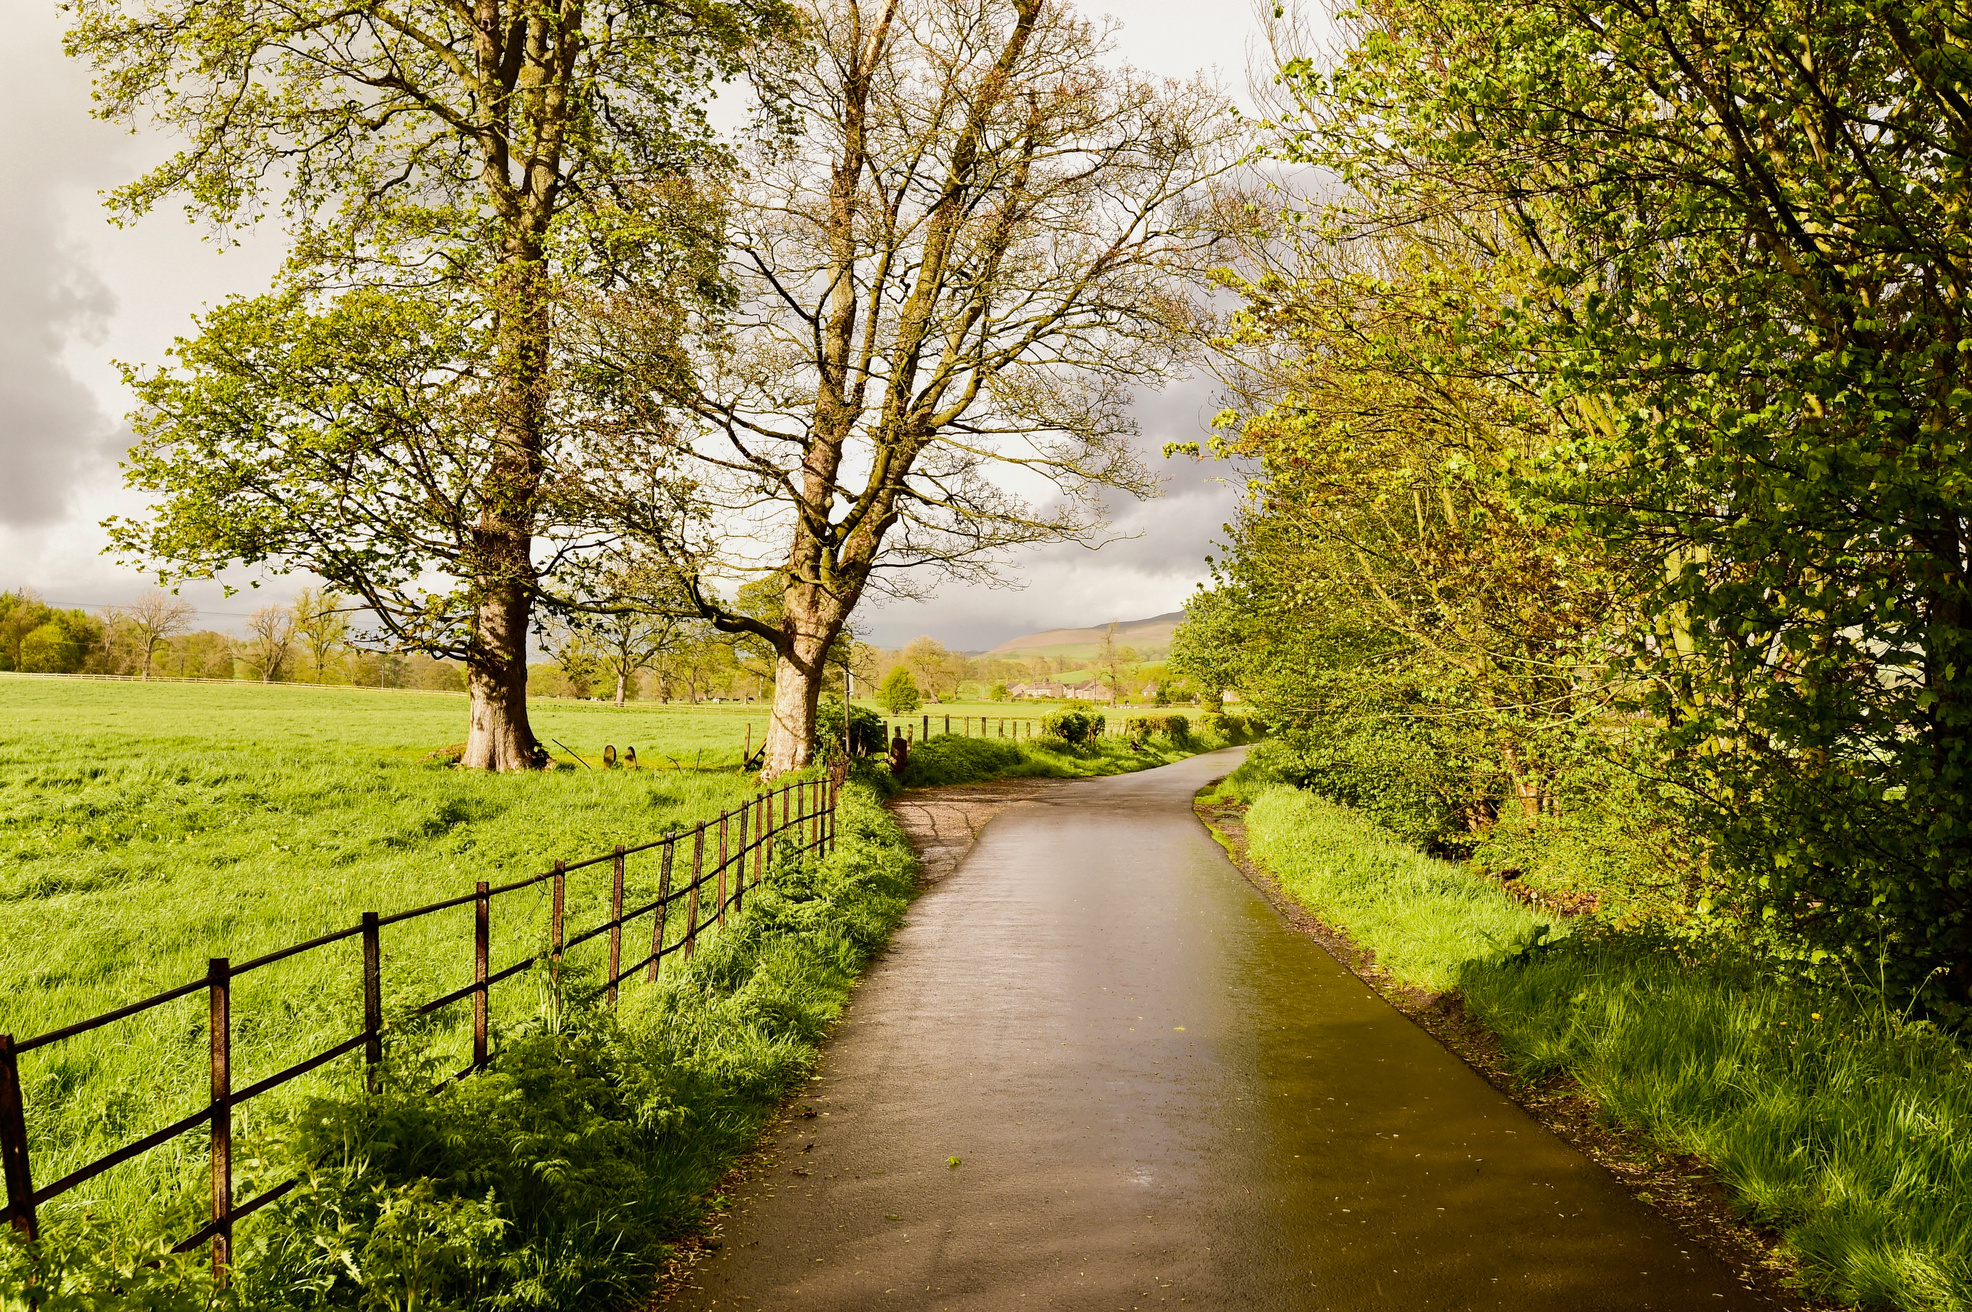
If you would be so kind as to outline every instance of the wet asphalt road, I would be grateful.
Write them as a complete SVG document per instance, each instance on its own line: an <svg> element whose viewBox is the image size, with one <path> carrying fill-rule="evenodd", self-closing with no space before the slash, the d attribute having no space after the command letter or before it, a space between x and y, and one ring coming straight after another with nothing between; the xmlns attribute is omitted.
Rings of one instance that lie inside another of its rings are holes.
<svg viewBox="0 0 1972 1312"><path fill-rule="evenodd" d="M1495 1091L1278 917L1227 860L1189 810L1191 795L1238 760L1222 752L1135 775L1062 785L995 818L955 873L927 892L857 994L797 1115L772 1136L777 1163L739 1193L720 1248L668 1307L700 1309L1121 1309L1177 1306L1250 1309L1719 1309L1763 1306L1727 1270Z"/></svg>

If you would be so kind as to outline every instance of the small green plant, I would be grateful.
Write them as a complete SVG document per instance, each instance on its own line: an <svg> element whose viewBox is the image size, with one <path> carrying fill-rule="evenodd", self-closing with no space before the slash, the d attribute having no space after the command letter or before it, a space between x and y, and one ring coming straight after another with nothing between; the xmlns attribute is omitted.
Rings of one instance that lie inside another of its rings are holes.
<svg viewBox="0 0 1972 1312"><path fill-rule="evenodd" d="M820 699L815 720L817 742L825 757L832 760L842 755L844 743L843 704L841 697L829 695ZM851 755L862 756L881 752L886 748L882 718L870 708L851 706L850 720L853 739L850 745Z"/></svg>
<svg viewBox="0 0 1972 1312"><path fill-rule="evenodd" d="M1071 709L1064 709L1044 717L1041 722L1042 733L1059 739L1073 749L1081 749L1093 744L1102 731L1104 718L1096 713Z"/></svg>
<svg viewBox="0 0 1972 1312"><path fill-rule="evenodd" d="M1186 716L1174 714L1129 717L1125 720L1124 734L1131 739L1145 739L1155 736L1161 736L1175 745L1184 745L1190 741L1190 722Z"/></svg>
<svg viewBox="0 0 1972 1312"><path fill-rule="evenodd" d="M922 695L909 670L900 665L892 669L879 686L877 700L890 714L907 714L918 710L922 702Z"/></svg>

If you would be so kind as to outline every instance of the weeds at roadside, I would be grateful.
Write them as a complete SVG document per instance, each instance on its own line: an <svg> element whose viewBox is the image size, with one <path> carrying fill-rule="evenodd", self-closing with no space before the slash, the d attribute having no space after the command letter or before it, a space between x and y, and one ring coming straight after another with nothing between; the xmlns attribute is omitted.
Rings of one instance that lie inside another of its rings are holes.
<svg viewBox="0 0 1972 1312"><path fill-rule="evenodd" d="M626 994L620 1018L578 1000L579 978L535 1018L509 1028L494 1068L431 1093L438 1067L418 1044L399 1045L383 1093L318 1097L259 1136L257 1172L270 1181L299 1170L304 1183L289 1197L241 1225L235 1287L224 1295L179 1261L147 1271L130 1235L74 1216L31 1250L0 1239L0 1308L24 1307L30 1280L43 1309L252 1307L256 1309L405 1308L609 1308L643 1295L667 1254L665 1242L697 1221L730 1160L752 1142L782 1093L805 1074L860 970L899 921L915 888L915 858L868 788L845 791L836 854L799 862L784 853L741 913L650 994Z"/></svg>

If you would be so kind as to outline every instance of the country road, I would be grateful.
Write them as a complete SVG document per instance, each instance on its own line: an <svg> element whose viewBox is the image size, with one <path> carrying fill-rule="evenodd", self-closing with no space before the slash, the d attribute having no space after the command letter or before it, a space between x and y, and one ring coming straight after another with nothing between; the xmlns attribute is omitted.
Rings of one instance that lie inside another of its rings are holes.
<svg viewBox="0 0 1972 1312"><path fill-rule="evenodd" d="M668 1304L675 1309L1121 1309L1163 1307L1451 1312L1456 1309L1716 1309L1764 1307L1728 1270L1485 1083L1283 920L1226 859L1189 810L1193 792L1237 763L1229 751L1134 775L1056 785L998 815L952 874L927 891L855 997L800 1107L771 1134L767 1165L738 1194L717 1248Z"/></svg>

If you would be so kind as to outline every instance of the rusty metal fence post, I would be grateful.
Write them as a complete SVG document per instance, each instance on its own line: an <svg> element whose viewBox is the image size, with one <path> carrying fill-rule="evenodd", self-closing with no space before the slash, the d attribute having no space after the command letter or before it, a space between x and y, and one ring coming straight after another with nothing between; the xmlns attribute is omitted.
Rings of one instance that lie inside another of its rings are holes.
<svg viewBox="0 0 1972 1312"><path fill-rule="evenodd" d="M728 830L729 812L722 811L718 819L718 857L716 886L718 899L717 924L723 928L727 918L728 863Z"/></svg>
<svg viewBox="0 0 1972 1312"><path fill-rule="evenodd" d="M230 1263L232 1230L232 1111L230 1057L230 960L226 958L209 959L208 974L210 1074L210 1203L214 1231L211 1242L211 1260L216 1279L224 1285Z"/></svg>
<svg viewBox="0 0 1972 1312"><path fill-rule="evenodd" d="M656 982L660 973L664 931L670 905L670 888L675 850L675 837L666 838L662 851L657 907L655 913L650 964L648 970L648 982Z"/></svg>
<svg viewBox="0 0 1972 1312"><path fill-rule="evenodd" d="M609 953L607 1002L613 1009L618 1001L618 976L621 970L621 950L623 907L625 878L625 858L623 846L617 845L614 852L611 921L609 936Z"/></svg>
<svg viewBox="0 0 1972 1312"><path fill-rule="evenodd" d="M685 933L683 953L685 961L689 961L695 953L695 945L702 876L702 866L705 843L705 826L701 823L694 832L691 880L687 902L687 923Z"/></svg>
<svg viewBox="0 0 1972 1312"><path fill-rule="evenodd" d="M21 1088L13 1035L0 1033L0 1172L4 1177L8 1218L25 1239L32 1240L38 1237Z"/></svg>
<svg viewBox="0 0 1972 1312"><path fill-rule="evenodd" d="M372 1095L378 1091L381 1054L382 1001L381 986L380 915L374 911L362 912L362 978L364 1017L364 1036L365 1088Z"/></svg>
<svg viewBox="0 0 1972 1312"><path fill-rule="evenodd" d="M473 1063L475 1068L484 1066L488 1058L488 992L490 921L490 895L488 882L480 881L475 884L474 930Z"/></svg>
<svg viewBox="0 0 1972 1312"><path fill-rule="evenodd" d="M760 884L764 878L766 852L771 824L771 802L763 797L756 797L752 804L755 814L754 884Z"/></svg>

